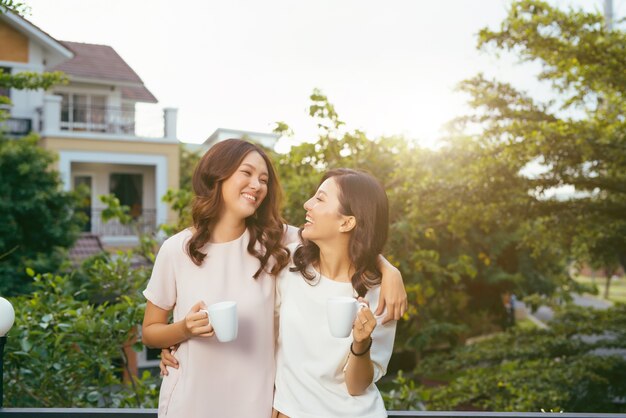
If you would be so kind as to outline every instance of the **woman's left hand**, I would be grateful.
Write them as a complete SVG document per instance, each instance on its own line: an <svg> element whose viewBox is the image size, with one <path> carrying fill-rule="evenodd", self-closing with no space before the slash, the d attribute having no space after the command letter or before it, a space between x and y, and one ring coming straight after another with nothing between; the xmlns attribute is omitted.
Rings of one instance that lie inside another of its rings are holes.
<svg viewBox="0 0 626 418"><path fill-rule="evenodd" d="M167 367L172 367L178 369L179 365L177 359L173 356L179 346L177 345L169 348L161 349L161 359L159 364L160 372L160 376L166 376L170 373L167 371Z"/></svg>
<svg viewBox="0 0 626 418"><path fill-rule="evenodd" d="M400 320L407 310L408 306L407 294L403 283L402 276L399 270L382 257L380 257L383 267L381 270L383 275L381 283L381 289L378 306L376 311L376 315L381 315L387 307L387 314L381 323L384 324L392 320Z"/></svg>
<svg viewBox="0 0 626 418"><path fill-rule="evenodd" d="M352 333L354 342L360 343L369 339L376 325L376 320L373 313L369 308L368 302L364 298L359 298L358 301L366 306L360 306L355 320L353 326L353 331Z"/></svg>

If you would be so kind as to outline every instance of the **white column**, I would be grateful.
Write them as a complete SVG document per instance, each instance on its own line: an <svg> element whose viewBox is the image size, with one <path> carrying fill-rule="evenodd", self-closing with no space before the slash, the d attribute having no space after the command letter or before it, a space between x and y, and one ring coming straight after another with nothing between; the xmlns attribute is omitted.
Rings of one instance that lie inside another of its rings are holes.
<svg viewBox="0 0 626 418"><path fill-rule="evenodd" d="M611 0L605 0L604 3L605 26L608 31L611 31L613 27L613 1Z"/></svg>
<svg viewBox="0 0 626 418"><path fill-rule="evenodd" d="M43 121L43 125L42 134L45 135L57 134L60 130L62 96L46 95L45 94L44 99L43 113L42 117Z"/></svg>
<svg viewBox="0 0 626 418"><path fill-rule="evenodd" d="M166 139L177 140L177 114L178 108L164 108L164 136Z"/></svg>

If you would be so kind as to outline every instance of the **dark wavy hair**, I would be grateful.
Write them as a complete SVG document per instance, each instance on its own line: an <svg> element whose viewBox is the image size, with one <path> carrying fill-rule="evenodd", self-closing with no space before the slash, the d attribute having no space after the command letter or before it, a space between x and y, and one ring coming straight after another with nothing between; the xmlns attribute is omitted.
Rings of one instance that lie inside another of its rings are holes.
<svg viewBox="0 0 626 418"><path fill-rule="evenodd" d="M250 234L250 240L247 248L248 252L260 261L260 267L254 275L255 280L267 266L271 257L276 260L269 273L275 277L289 262L289 252L282 244L284 229L284 222L279 212L282 195L281 188L273 166L268 156L259 146L240 139L229 139L217 143L208 150L198 163L193 174L192 185L195 196L192 205L192 217L195 230L187 245L187 252L193 263L200 266L207 255L200 250L210 241L212 231L218 220L223 207L222 185L237 169L249 152L257 152L264 160L268 169L267 195L253 216L246 218L245 222ZM257 241L263 250L258 251L256 247Z"/></svg>
<svg viewBox="0 0 626 418"><path fill-rule="evenodd" d="M379 181L367 172L341 168L328 171L323 177L319 185L329 178L333 178L337 183L339 190L340 214L347 216L354 216L356 220L356 225L350 233L349 246L349 258L356 271L351 278L352 286L357 292L359 296L364 296L371 287L380 284L382 275L377 266L377 257L382 251L387 238L389 225L389 211L387 195ZM293 257L295 266L290 268L290 271L298 271L311 283L317 275L307 267L319 263L320 259L319 247L311 241L303 239L303 243L296 250ZM299 232L302 239L302 229Z"/></svg>

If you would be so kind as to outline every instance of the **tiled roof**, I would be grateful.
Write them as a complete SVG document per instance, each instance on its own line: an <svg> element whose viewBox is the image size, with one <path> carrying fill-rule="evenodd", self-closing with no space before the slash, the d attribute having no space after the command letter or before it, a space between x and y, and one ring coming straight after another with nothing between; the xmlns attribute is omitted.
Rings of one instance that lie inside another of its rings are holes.
<svg viewBox="0 0 626 418"><path fill-rule="evenodd" d="M82 233L68 253L73 265L79 265L87 258L104 251L102 244L98 235L87 233Z"/></svg>
<svg viewBox="0 0 626 418"><path fill-rule="evenodd" d="M153 103L157 103L157 100L148 89L142 86L140 87L125 87L127 86L121 88L122 96L125 99L141 102Z"/></svg>
<svg viewBox="0 0 626 418"><path fill-rule="evenodd" d="M73 58L51 69L54 71L62 71L71 76L102 80L107 80L117 82L123 82L136 84L136 86L123 86L122 91L123 97L128 99L146 102L156 103L157 101L153 94L144 86L142 80L134 71L119 55L112 47L105 45L90 44L65 41L59 42L76 54Z"/></svg>

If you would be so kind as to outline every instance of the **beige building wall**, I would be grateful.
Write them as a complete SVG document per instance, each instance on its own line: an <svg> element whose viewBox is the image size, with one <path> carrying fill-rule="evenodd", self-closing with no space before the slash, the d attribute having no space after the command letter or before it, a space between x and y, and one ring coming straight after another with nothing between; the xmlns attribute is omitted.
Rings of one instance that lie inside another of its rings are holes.
<svg viewBox="0 0 626 418"><path fill-rule="evenodd" d="M160 143L157 141L143 142L137 141L107 140L81 139L77 138L45 137L40 140L40 145L44 148L58 153L61 151L75 151L117 153L137 154L146 155L161 155L166 156L168 162L167 185L168 189L179 189L179 144L175 143ZM145 185L151 179L154 185L154 169L148 170L142 169L135 172L144 172L148 177L144 179ZM167 218L169 223L176 221L176 213L169 208ZM111 168L115 163L111 160L111 164L106 164L106 171L116 171ZM103 184L93 185L100 189L107 187ZM154 196L152 191L150 195L144 195L144 202L150 196ZM58 164L56 161L52 167L59 170ZM98 207L97 202L93 201L94 207ZM125 164L118 167L129 167L129 165ZM163 196L158 196L159 201ZM73 171L76 164L73 164ZM81 168L80 165L75 168Z"/></svg>
<svg viewBox="0 0 626 418"><path fill-rule="evenodd" d="M0 61L8 61L24 63L28 63L29 51L29 41L27 37L14 29L3 22L0 22Z"/></svg>

